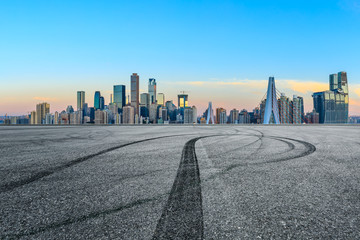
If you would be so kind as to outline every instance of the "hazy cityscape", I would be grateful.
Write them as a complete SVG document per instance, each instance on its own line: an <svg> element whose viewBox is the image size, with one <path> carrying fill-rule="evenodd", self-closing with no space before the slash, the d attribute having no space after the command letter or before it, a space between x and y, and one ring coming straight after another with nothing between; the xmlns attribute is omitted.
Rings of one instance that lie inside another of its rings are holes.
<svg viewBox="0 0 360 240"><path fill-rule="evenodd" d="M329 75L329 89L313 93L313 111L304 113L304 98L293 94L293 99L275 88L275 77L270 77L267 91L259 105L251 111L244 109L232 109L228 112L222 107L213 109L211 101L204 114L198 113L196 106L190 106L191 96L185 92L179 93L176 102L166 99L166 94L157 92L157 83L155 78L149 78L148 83L148 92L140 94L139 87L140 76L134 72L130 77L130 95L126 96L126 85L113 85L113 93L106 99L106 96L102 96L100 91L95 91L93 106L86 101L86 91L77 91L76 97L77 101L77 106L68 105L62 112L50 112L51 107L49 103L45 102L37 104L35 110L28 115L18 116L6 116L0 119L0 123L7 125L25 124L38 125L52 125L111 124L115 125L124 124L337 124L360 123L360 117L353 116L349 117L349 90L346 71Z"/></svg>

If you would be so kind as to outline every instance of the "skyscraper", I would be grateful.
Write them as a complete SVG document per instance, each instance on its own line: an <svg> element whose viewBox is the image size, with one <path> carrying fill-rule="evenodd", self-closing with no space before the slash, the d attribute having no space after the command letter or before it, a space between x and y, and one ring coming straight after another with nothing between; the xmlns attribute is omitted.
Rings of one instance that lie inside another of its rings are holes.
<svg viewBox="0 0 360 240"><path fill-rule="evenodd" d="M124 107L123 108L123 123L126 124L134 124L135 117L134 112L134 107L132 106L126 106Z"/></svg>
<svg viewBox="0 0 360 240"><path fill-rule="evenodd" d="M215 124L214 114L213 111L212 106L212 102L209 102L208 109L206 110L207 114L206 120L206 124Z"/></svg>
<svg viewBox="0 0 360 240"><path fill-rule="evenodd" d="M269 124L271 123L280 124L279 114L277 98L276 97L276 92L275 81L274 77L269 77L267 93L265 108L264 115L264 124Z"/></svg>
<svg viewBox="0 0 360 240"><path fill-rule="evenodd" d="M59 113L56 111L54 115L54 124L59 124Z"/></svg>
<svg viewBox="0 0 360 240"><path fill-rule="evenodd" d="M338 74L330 74L329 77L329 89L332 91L336 90L338 87Z"/></svg>
<svg viewBox="0 0 360 240"><path fill-rule="evenodd" d="M142 93L140 96L140 104L145 107L149 108L151 103L150 102L150 94L148 93Z"/></svg>
<svg viewBox="0 0 360 240"><path fill-rule="evenodd" d="M95 111L95 124L103 124L105 123L104 119L105 121L104 117L105 119L104 115L104 111L103 111L99 109Z"/></svg>
<svg viewBox="0 0 360 240"><path fill-rule="evenodd" d="M126 91L125 85L114 85L113 90L113 101L121 110L126 104Z"/></svg>
<svg viewBox="0 0 360 240"><path fill-rule="evenodd" d="M48 114L50 111L50 104L49 104L45 102L36 105L36 124L41 124L45 123L45 118L47 113Z"/></svg>
<svg viewBox="0 0 360 240"><path fill-rule="evenodd" d="M293 115L292 120L293 120L293 124L300 124L302 123L301 106L301 102L297 95L295 95L293 96L292 107L292 111Z"/></svg>
<svg viewBox="0 0 360 240"><path fill-rule="evenodd" d="M184 124L189 124L193 123L193 109L190 107L186 108L184 110Z"/></svg>
<svg viewBox="0 0 360 240"><path fill-rule="evenodd" d="M153 123L157 123L158 115L157 117L158 111L158 105L155 103L154 103L150 105L149 114L149 120Z"/></svg>
<svg viewBox="0 0 360 240"><path fill-rule="evenodd" d="M297 98L298 98L299 103L299 107L301 119L301 123L304 123L305 122L305 118L304 105L304 101L303 97L298 96Z"/></svg>
<svg viewBox="0 0 360 240"><path fill-rule="evenodd" d="M341 104L342 100L341 96L337 101L339 105L343 110L342 116L339 116L339 118L342 118L342 122L347 123L348 123L349 101L348 83L347 78L347 73L343 71L338 73L338 90L342 95L344 99L342 105Z"/></svg>
<svg viewBox="0 0 360 240"><path fill-rule="evenodd" d="M217 108L216 111L216 123L219 124L220 124L220 113L224 111L225 111L226 114L226 110L225 109L220 107L221 108Z"/></svg>
<svg viewBox="0 0 360 240"><path fill-rule="evenodd" d="M219 122L217 123L222 124L226 124L227 122L227 116L225 108L224 110L219 113Z"/></svg>
<svg viewBox="0 0 360 240"><path fill-rule="evenodd" d="M159 107L159 112L160 110L159 115L160 117L164 122L168 120L168 111L166 107L161 107L160 109Z"/></svg>
<svg viewBox="0 0 360 240"><path fill-rule="evenodd" d="M157 104L163 106L164 106L165 102L165 97L164 93L158 93L157 96Z"/></svg>
<svg viewBox="0 0 360 240"><path fill-rule="evenodd" d="M142 93L140 96L140 116L145 117L149 117L150 103L150 95L147 93Z"/></svg>
<svg viewBox="0 0 360 240"><path fill-rule="evenodd" d="M134 115L137 114L139 114L139 76L135 73L134 72L131 76L131 106L133 106L135 111Z"/></svg>
<svg viewBox="0 0 360 240"><path fill-rule="evenodd" d="M250 116L247 110L245 109L244 109L240 111L239 116L238 123L241 124L250 124Z"/></svg>
<svg viewBox="0 0 360 240"><path fill-rule="evenodd" d="M36 111L32 111L30 117L30 124L35 125L33 124L37 124L37 122L36 115L37 117Z"/></svg>
<svg viewBox="0 0 360 240"><path fill-rule="evenodd" d="M197 124L197 108L194 106L192 106L193 119L193 123Z"/></svg>
<svg viewBox="0 0 360 240"><path fill-rule="evenodd" d="M179 94L178 97L178 108L183 108L188 107L188 95L186 94Z"/></svg>
<svg viewBox="0 0 360 240"><path fill-rule="evenodd" d="M85 102L85 92L83 91L78 91L77 94L77 109L78 111L83 109L83 106Z"/></svg>
<svg viewBox="0 0 360 240"><path fill-rule="evenodd" d="M66 112L69 113L73 113L74 111L74 109L73 109L72 105L68 105L66 109Z"/></svg>
<svg viewBox="0 0 360 240"><path fill-rule="evenodd" d="M346 72L340 72L337 74L330 74L329 79L330 90L325 91L321 92L317 92L313 94L314 107L315 111L319 113L319 123L348 123L348 112L349 102L348 89L347 76Z"/></svg>
<svg viewBox="0 0 360 240"><path fill-rule="evenodd" d="M290 101L288 97L286 97L284 93L281 93L281 95L279 99L278 98L278 103L280 122L283 124L287 124L292 123L292 116L290 110Z"/></svg>
<svg viewBox="0 0 360 240"><path fill-rule="evenodd" d="M100 108L102 111L105 107L105 101L103 96L100 96Z"/></svg>
<svg viewBox="0 0 360 240"><path fill-rule="evenodd" d="M100 109L100 98L101 96L100 91L96 91L94 97L94 108L95 110Z"/></svg>
<svg viewBox="0 0 360 240"><path fill-rule="evenodd" d="M153 104L151 103L156 103L156 79L152 78L150 78L149 81L148 88L148 92L150 96L150 103Z"/></svg>
<svg viewBox="0 0 360 240"><path fill-rule="evenodd" d="M239 114L239 110L235 109L233 109L230 111L229 122L232 124L238 124Z"/></svg>

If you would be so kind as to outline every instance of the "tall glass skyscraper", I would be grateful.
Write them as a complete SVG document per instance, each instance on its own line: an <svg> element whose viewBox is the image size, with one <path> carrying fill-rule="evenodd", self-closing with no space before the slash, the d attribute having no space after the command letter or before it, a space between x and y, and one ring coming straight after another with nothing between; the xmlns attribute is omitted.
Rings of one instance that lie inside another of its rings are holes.
<svg viewBox="0 0 360 240"><path fill-rule="evenodd" d="M125 85L114 85L113 90L113 102L117 104L117 108L118 106L121 110L126 104L126 94L125 89L126 91Z"/></svg>
<svg viewBox="0 0 360 240"><path fill-rule="evenodd" d="M330 74L329 80L330 90L325 91L321 92L317 92L313 94L314 108L317 113L319 113L319 123L338 123L348 123L348 112L349 102L348 89L347 76L346 72L340 72L337 74Z"/></svg>
<svg viewBox="0 0 360 240"><path fill-rule="evenodd" d="M103 110L105 107L105 101L103 96L101 96L100 99L100 108L98 109Z"/></svg>
<svg viewBox="0 0 360 240"><path fill-rule="evenodd" d="M83 108L85 101L85 92L83 91L78 91L77 94L77 109L78 111L83 109Z"/></svg>
<svg viewBox="0 0 360 240"><path fill-rule="evenodd" d="M188 107L188 95L186 94L179 94L178 97L178 108L184 108Z"/></svg>
<svg viewBox="0 0 360 240"><path fill-rule="evenodd" d="M94 97L94 106L95 110L100 109L100 98L101 96L100 91L96 91Z"/></svg>
<svg viewBox="0 0 360 240"><path fill-rule="evenodd" d="M136 74L138 73L133 73L131 76L131 106L133 106L135 111L134 115L139 114L139 75Z"/></svg>
<svg viewBox="0 0 360 240"><path fill-rule="evenodd" d="M165 97L164 93L158 93L157 96L157 104L160 105L164 106L165 104Z"/></svg>
<svg viewBox="0 0 360 240"><path fill-rule="evenodd" d="M150 78L149 81L148 88L148 92L150 96L150 103L153 104L151 103L156 103L156 79L152 78Z"/></svg>

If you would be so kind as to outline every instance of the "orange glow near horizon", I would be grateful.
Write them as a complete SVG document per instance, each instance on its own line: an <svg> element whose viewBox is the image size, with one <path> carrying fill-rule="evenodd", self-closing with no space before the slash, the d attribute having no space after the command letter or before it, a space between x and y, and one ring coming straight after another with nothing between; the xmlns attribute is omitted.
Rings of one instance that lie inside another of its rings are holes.
<svg viewBox="0 0 360 240"><path fill-rule="evenodd" d="M245 109L251 111L258 106L266 91L267 84L267 80L246 80L242 81L204 81L164 83L161 89L165 94L165 100L173 100L174 105L177 105L177 99L178 89L190 88L189 94L189 106L196 105L199 115L203 113L208 106L208 102L212 101L214 110L219 107L225 108L228 114L231 109L235 108L239 110ZM45 87L35 91L19 91L15 94L10 90L0 94L0 115L23 115L28 114L35 109L36 105L41 102L46 102L50 103L50 111L52 112L65 110L68 105L72 105L76 109L76 91L70 90L65 87L48 89ZM290 98L295 95L304 97L305 111L312 111L313 105L311 94L318 91L323 91L328 89L328 84L321 82L307 82L295 80L276 80L276 85L279 91L283 92ZM354 85L350 90L350 102L349 111L351 115L360 115L360 86ZM96 89L80 89L86 92L86 101L91 108L93 105L93 94ZM112 91L102 89L101 92L105 99L106 104L108 104ZM129 90L127 87L127 96ZM144 87L141 89L148 89Z"/></svg>

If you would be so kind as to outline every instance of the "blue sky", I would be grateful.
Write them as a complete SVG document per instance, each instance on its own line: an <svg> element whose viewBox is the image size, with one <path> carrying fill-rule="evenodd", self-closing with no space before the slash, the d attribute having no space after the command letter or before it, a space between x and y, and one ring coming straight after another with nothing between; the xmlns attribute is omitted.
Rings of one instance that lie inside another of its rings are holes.
<svg viewBox="0 0 360 240"><path fill-rule="evenodd" d="M15 114L26 113L34 109L36 103L43 99L51 103L53 110L62 110L69 104L76 105L76 90L85 90L91 107L94 90L101 90L105 98L110 93L114 84L126 84L128 88L131 73L136 72L140 75L142 91L147 91L147 78L154 77L158 82L158 90L166 94L166 98L175 100L176 94L182 90L188 91L190 102L201 109L206 107L208 101L213 101L214 106L251 110L258 104L266 90L262 85L269 75L274 75L283 91L289 95L296 94L305 96L308 110L312 108L311 91L321 91L313 84L328 84L328 74L347 70L350 86L351 112L360 115L360 0L292 1L263 1L255 0L233 1L57 1L32 1L0 0L0 115L6 113ZM309 89L298 91L289 85L289 80L309 87Z"/></svg>

